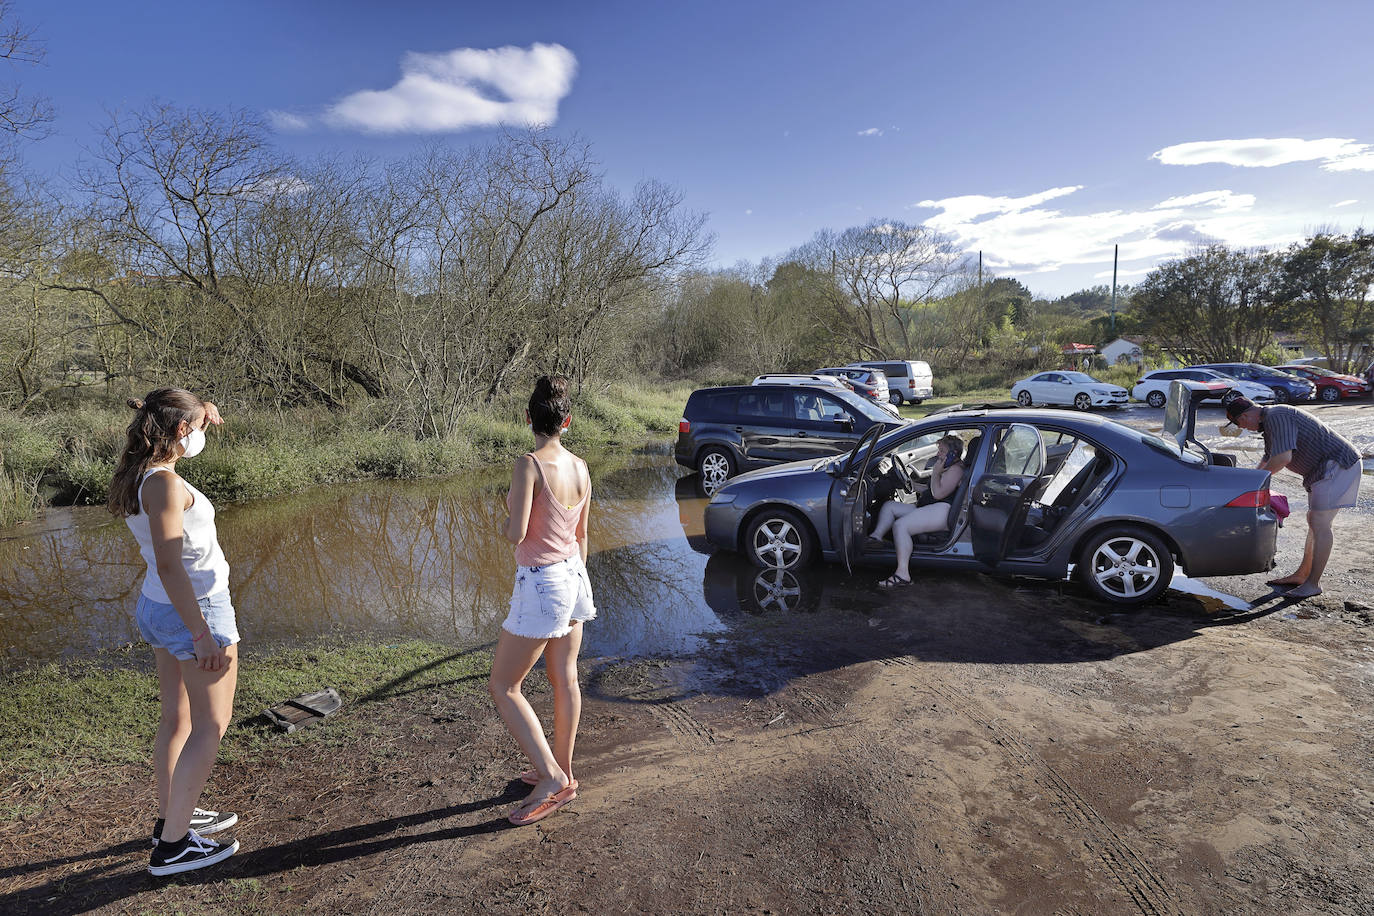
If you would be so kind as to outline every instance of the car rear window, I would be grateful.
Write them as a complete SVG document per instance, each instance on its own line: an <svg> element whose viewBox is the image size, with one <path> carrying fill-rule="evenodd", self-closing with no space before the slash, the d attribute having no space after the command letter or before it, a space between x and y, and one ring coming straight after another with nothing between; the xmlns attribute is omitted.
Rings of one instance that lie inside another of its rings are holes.
<svg viewBox="0 0 1374 916"><path fill-rule="evenodd" d="M689 412L698 417L709 417L713 418L734 416L736 409L737 393L728 391L700 392L693 395L689 408Z"/></svg>

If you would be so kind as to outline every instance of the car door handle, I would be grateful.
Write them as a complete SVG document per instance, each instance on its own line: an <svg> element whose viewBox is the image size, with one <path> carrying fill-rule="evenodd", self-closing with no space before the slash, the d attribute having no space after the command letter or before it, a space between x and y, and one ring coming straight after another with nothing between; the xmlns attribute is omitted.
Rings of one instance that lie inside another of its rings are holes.
<svg viewBox="0 0 1374 916"><path fill-rule="evenodd" d="M807 437L807 432L803 430L799 430L796 434L798 437L803 438Z"/></svg>
<svg viewBox="0 0 1374 916"><path fill-rule="evenodd" d="M740 433L742 434L744 431L744 427L740 426L738 426L734 428L735 432Z"/></svg>
<svg viewBox="0 0 1374 916"><path fill-rule="evenodd" d="M1021 485L1011 484L1006 487L1006 492L1010 494L1016 494L1021 493L1023 489Z"/></svg>

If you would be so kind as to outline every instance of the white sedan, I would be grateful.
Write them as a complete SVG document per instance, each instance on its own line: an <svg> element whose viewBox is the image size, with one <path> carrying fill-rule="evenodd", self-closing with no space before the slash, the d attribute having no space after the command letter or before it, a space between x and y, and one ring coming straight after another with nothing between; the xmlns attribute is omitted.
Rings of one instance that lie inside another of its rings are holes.
<svg viewBox="0 0 1374 916"><path fill-rule="evenodd" d="M1094 407L1118 407L1127 405L1128 393L1124 388L1099 381L1082 372L1074 371L1052 371L1039 373L1013 384L1011 391L1012 397L1023 407L1058 404L1072 406L1079 410L1086 411Z"/></svg>
<svg viewBox="0 0 1374 916"><path fill-rule="evenodd" d="M1210 391L1202 397L1220 401L1227 391L1234 389L1254 402L1266 404L1273 403L1275 399L1273 390L1267 386L1227 376L1213 370L1198 368L1178 368L1152 371L1142 375L1131 391L1131 396L1138 401L1143 401L1155 408L1162 408L1166 402L1170 383L1174 380L1184 380L1198 383Z"/></svg>

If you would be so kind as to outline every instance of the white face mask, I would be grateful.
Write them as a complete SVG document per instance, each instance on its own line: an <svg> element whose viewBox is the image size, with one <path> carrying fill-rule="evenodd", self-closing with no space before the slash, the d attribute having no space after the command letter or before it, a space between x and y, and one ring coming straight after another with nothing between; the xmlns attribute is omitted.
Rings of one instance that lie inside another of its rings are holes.
<svg viewBox="0 0 1374 916"><path fill-rule="evenodd" d="M205 445L206 440L204 431L200 429L193 429L187 436L180 438L179 443L183 450L181 458L192 458L201 453Z"/></svg>

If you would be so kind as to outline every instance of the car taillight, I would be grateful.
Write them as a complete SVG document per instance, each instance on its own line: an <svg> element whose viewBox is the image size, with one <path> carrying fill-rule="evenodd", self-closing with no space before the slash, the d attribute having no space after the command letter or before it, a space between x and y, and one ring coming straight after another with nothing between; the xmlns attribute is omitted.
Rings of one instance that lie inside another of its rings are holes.
<svg viewBox="0 0 1374 916"><path fill-rule="evenodd" d="M1270 489L1265 488L1240 495L1227 503L1227 507L1261 508L1270 506Z"/></svg>
<svg viewBox="0 0 1374 916"><path fill-rule="evenodd" d="M691 423L685 418L681 418L679 422L679 434L688 434L690 431Z"/></svg>

